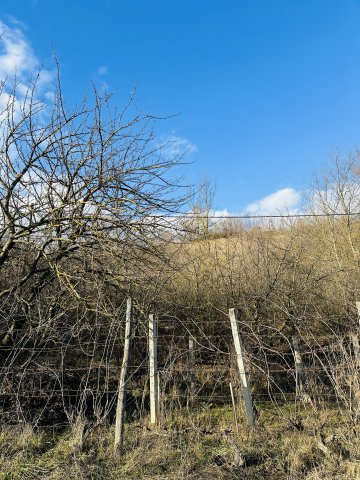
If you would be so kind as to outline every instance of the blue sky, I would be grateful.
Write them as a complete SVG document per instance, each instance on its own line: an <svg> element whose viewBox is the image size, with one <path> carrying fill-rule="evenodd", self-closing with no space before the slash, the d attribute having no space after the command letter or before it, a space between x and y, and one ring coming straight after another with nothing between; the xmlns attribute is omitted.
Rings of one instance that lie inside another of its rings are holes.
<svg viewBox="0 0 360 480"><path fill-rule="evenodd" d="M191 146L193 163L185 168L189 183L197 183L204 174L216 182L214 209L240 213L274 213L286 207L295 211L303 191L311 181L312 175L328 160L335 149L345 152L360 145L360 0L167 0L10 0L1 0L0 19L22 54L10 58L3 37L0 54L0 77L19 60L27 73L43 62L50 71L52 51L54 47L60 62L65 95L69 102L76 102L86 93L92 80L116 93L115 101L122 105L136 84L139 109L161 115L181 114L159 125L159 136L178 139L180 146Z"/></svg>

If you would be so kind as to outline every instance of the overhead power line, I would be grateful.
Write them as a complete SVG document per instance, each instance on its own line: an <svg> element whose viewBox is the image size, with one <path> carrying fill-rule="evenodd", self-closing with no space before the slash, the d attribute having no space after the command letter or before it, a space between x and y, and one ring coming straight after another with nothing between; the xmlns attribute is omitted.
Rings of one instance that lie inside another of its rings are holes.
<svg viewBox="0 0 360 480"><path fill-rule="evenodd" d="M351 212L347 213L343 212L335 212L331 213L309 213L287 214L283 214L249 215L215 215L207 214L209 215L187 213L169 214L149 215L148 218L157 218L192 219L210 219L208 220L216 219L269 219L296 218L327 217L349 217L360 216L360 212Z"/></svg>

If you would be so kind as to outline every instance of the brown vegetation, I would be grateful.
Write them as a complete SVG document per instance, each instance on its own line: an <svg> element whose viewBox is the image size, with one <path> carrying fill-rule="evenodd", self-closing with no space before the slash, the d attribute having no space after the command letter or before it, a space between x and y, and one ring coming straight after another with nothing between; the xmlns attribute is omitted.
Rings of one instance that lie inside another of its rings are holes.
<svg viewBox="0 0 360 480"><path fill-rule="evenodd" d="M71 455L77 459L72 467L85 478L102 478L96 466L88 464L88 477L80 463L90 449L98 449L98 461L116 479L116 471L129 472L129 478L154 477L170 471L174 478L197 478L197 468L210 469L205 478L245 478L244 464L254 461L253 479L270 474L277 478L355 478L358 460L358 424L360 413L358 315L356 304L359 299L360 206L358 155L340 160L310 196L308 209L314 216L256 220L225 221L216 226L210 216L209 193L205 192L204 209L199 201L190 219L173 215L182 200L173 190L166 171L180 160L164 158L150 131L143 128L148 116L125 120L126 113L112 117L107 99L95 94L95 104L67 114L59 89L52 111L44 116L44 105L35 100L36 85L30 86L25 102L19 106L14 93L1 117L0 194L0 309L0 409L4 446L3 470L29 454L36 470L8 478L56 478L55 470L67 475L64 465L54 465L54 473L44 462L50 462L49 453L59 455L66 428L71 427ZM128 420L133 422L125 448L125 458L106 467L108 425L113 423L124 332L124 302L129 295L133 298L136 321L128 387ZM254 432L226 433L232 427L229 381L240 391L227 309L237 306L258 418ZM146 418L148 410L147 315L156 309L159 317L159 355L162 430L147 430ZM195 371L188 369L188 336L195 340ZM216 477L213 471L212 455L227 467ZM344 461L344 473L331 476L339 458ZM283 463L277 470L262 443ZM57 430L55 437L33 433L39 428ZM22 432L15 446L10 446L13 428ZM272 439L283 437L272 448L266 441L267 431ZM24 436L34 448L31 454L21 443ZM143 458L143 451L159 452L157 458ZM301 372L295 366L297 348L301 359ZM272 415L264 420L264 412L271 408ZM33 460L38 450L42 460Z"/></svg>

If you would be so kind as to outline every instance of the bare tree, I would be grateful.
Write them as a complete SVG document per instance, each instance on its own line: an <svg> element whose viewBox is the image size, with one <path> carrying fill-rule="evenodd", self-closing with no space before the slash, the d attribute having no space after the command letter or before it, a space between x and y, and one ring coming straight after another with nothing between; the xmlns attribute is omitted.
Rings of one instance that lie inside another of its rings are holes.
<svg viewBox="0 0 360 480"><path fill-rule="evenodd" d="M116 252L117 257L140 260L136 249L147 252L156 245L155 236L169 226L162 215L175 211L181 202L176 185L169 177L169 169L180 162L181 154L169 159L153 132L154 117L140 114L130 116L132 100L119 112L111 107L111 95L101 95L94 89L92 102L84 101L81 106L70 111L66 108L59 81L53 102L44 102L38 98L38 80L29 83L25 96L18 97L17 92L18 87L15 83L11 96L3 88L0 92L4 97L5 108L0 112L0 258L1 280L0 299L8 300L13 295L18 295L29 306L41 289L53 278L76 298L82 296L78 289L81 275L78 270L76 276L71 259L80 258L86 270L107 271L110 252ZM8 342L11 333L8 329L2 342ZM107 257L106 262L99 266L99 260ZM30 284L32 288L21 294ZM14 321L9 328L14 328Z"/></svg>

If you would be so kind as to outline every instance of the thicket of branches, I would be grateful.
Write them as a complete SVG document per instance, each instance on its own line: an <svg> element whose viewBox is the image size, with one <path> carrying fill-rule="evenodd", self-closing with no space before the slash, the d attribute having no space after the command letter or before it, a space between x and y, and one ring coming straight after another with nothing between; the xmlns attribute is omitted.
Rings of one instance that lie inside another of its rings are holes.
<svg viewBox="0 0 360 480"><path fill-rule="evenodd" d="M24 85L15 85L10 95L4 81L0 88L5 107L0 113L0 297L1 307L0 340L2 347L2 392L11 396L26 374L26 366L39 366L43 362L52 365L51 381L62 388L60 369L67 349L76 358L78 349L88 359L98 342L106 349L112 326L119 328L119 309L125 297L144 280L143 270L162 259L162 242L175 232L176 224L167 222L162 215L176 212L183 200L181 188L172 181L169 171L181 161L181 155L170 157L154 134L155 117L139 114L132 115L132 98L121 112L113 109L110 95L101 95L94 89L92 99L71 110L67 109L62 96L60 82L51 103L38 100L37 78L20 96L17 91ZM25 391L32 382L24 379Z"/></svg>
<svg viewBox="0 0 360 480"><path fill-rule="evenodd" d="M59 85L52 105L37 100L36 82L30 85L23 100L18 102L15 88L0 116L0 342L1 369L0 382L1 414L8 422L29 421L35 424L74 422L81 415L98 423L113 416L119 364L123 344L124 300L129 295L134 299L137 324L130 383L138 413L147 407L147 314L156 309L160 319L159 357L163 392L181 406L189 384L186 359L188 335L197 339L197 363L209 366L219 364L222 370L233 363L228 308L236 307L240 310L241 330L252 368L254 387L261 394L285 394L294 392L294 354L292 338L297 335L308 356L306 362L312 373L308 378L308 394L312 402L317 394L333 392L351 407L352 420L358 412L353 406L358 390L356 344L348 341L358 330L356 303L359 299L360 205L359 156L355 154L346 159L335 159L334 168L318 180L309 198L308 211L316 216L258 221L224 220L220 226L211 220L210 195L206 194L193 211L191 219L175 216L185 197L167 174L182 158L168 158L150 127L155 119L142 114L129 118L130 104L119 113L112 111L110 98L94 92L93 104L87 103L72 111L67 111ZM219 370L198 373L196 392L209 395L219 377ZM219 384L219 391L223 394L233 373L230 368Z"/></svg>

